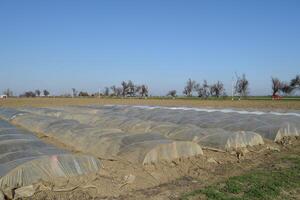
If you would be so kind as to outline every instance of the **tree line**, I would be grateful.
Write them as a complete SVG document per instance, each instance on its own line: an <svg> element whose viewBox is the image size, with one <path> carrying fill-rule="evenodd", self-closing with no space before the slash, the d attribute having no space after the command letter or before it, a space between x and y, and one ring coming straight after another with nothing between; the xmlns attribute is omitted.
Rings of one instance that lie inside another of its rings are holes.
<svg viewBox="0 0 300 200"><path fill-rule="evenodd" d="M196 93L198 97L203 98L213 97L217 97L218 98L222 96L226 96L224 85L221 81L218 81L214 83L210 84L208 84L207 80L204 80L202 84L198 83L194 80L190 79L188 79L182 93L186 96L189 97L193 96L193 93ZM234 94L240 96L247 96L249 92L249 82L246 78L245 74L244 73L241 77L237 75L237 79L234 88ZM167 97L168 96L176 97L177 91L176 90L172 90L167 93Z"/></svg>
<svg viewBox="0 0 300 200"><path fill-rule="evenodd" d="M38 89L34 91L27 91L20 95L18 96L23 97L40 97L41 95L42 93L43 95L43 96L47 97L51 94L50 93L49 91L45 89L42 91Z"/></svg>
<svg viewBox="0 0 300 200"><path fill-rule="evenodd" d="M184 95L189 97L193 96L193 93L196 92L198 96L199 97L208 98L206 97L213 96L218 97L222 96L226 94L225 91L223 83L221 81L217 81L217 82L210 85L208 83L205 79L202 84L195 81L191 79L188 79L187 83L186 81L186 85L184 88L183 93Z"/></svg>
<svg viewBox="0 0 300 200"><path fill-rule="evenodd" d="M95 93L90 95L86 92L83 91L79 92L74 88L72 88L72 97L83 96L103 96L122 97L148 97L149 91L148 86L144 84L138 85L139 84L134 84L134 82L130 80L126 81L122 81L120 86L112 85L114 86L109 87L105 87L103 92L101 93Z"/></svg>
<svg viewBox="0 0 300 200"><path fill-rule="evenodd" d="M205 79L202 84L198 83L194 80L188 79L182 93L186 96L189 97L193 96L193 93L196 93L198 97L202 98L215 97L227 96L224 87L223 83L220 81L215 82L217 83L209 84ZM290 82L285 81L281 81L277 78L271 77L272 96L281 95L289 95L300 88L300 75L295 75L297 76L289 81ZM240 97L245 97L249 95L249 82L245 74L241 76L236 75L236 80L233 86L232 95ZM176 97L178 91L174 90L170 90L167 94L167 96Z"/></svg>
<svg viewBox="0 0 300 200"><path fill-rule="evenodd" d="M34 91L27 91L19 95L19 97L37 97L41 96L41 94L46 97L50 95L50 92L49 91L45 89L42 91L41 91L38 89ZM15 96L13 94L13 90L12 92L9 88L7 89L4 91L3 90L3 94L7 96L7 97L11 97Z"/></svg>
<svg viewBox="0 0 300 200"><path fill-rule="evenodd" d="M126 81L122 81L119 86L114 85L109 87L105 87L103 92L94 93L90 94L84 91L78 91L74 88L72 88L72 94L61 95L67 97L76 97L99 96L124 97L148 97L149 93L148 85L144 84L139 85L130 80ZM205 80L201 83L198 83L194 80L188 79L182 92L186 97L191 97L195 94L200 98L214 97L218 98L222 96L227 96L225 90L224 85L220 80L210 84ZM300 89L300 75L296 75L295 77L289 81L282 81L275 77L271 77L271 82L272 96L281 95L290 95L295 91ZM241 76L236 75L236 80L233 84L233 88L232 95L240 97L245 97L249 95L249 82L245 74ZM34 91L27 91L18 96L23 97L39 97L42 95L46 97L50 95L49 91L45 89L41 91L38 89ZM9 89L7 89L2 93L8 97L13 97L13 92ZM177 97L177 90L171 90L165 96Z"/></svg>

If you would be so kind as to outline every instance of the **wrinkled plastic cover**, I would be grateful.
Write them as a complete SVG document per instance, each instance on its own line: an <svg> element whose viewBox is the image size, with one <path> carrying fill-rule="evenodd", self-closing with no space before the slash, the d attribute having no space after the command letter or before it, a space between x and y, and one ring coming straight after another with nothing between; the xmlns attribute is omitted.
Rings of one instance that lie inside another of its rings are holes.
<svg viewBox="0 0 300 200"><path fill-rule="evenodd" d="M128 160L132 162L147 163L156 162L162 160L168 160L202 154L201 146L230 150L251 146L264 144L264 139L270 139L276 141L287 136L298 136L300 131L299 123L300 115L297 113L286 113L243 111L239 110L184 108L139 106L71 106L69 107L43 108L24 108L16 110L12 109L0 109L0 116L4 115L8 119L17 124L31 131L42 133L58 140L66 145L83 152L89 153L98 157L112 158L113 157L120 157Z"/></svg>
<svg viewBox="0 0 300 200"><path fill-rule="evenodd" d="M300 117L299 113L283 113L240 110L220 109L209 109L166 107L133 106L74 106L54 109L38 109L34 110L30 108L26 111L48 116L59 116L60 118L77 120L78 122L101 128L116 129L131 133L159 133L172 140L181 141L191 141L199 143L200 145L224 149L228 149L227 145L229 138L232 142L232 137L238 136L240 144L235 146L252 146L262 144L260 137L277 141L286 136L299 136L299 121ZM246 134L237 134L242 131L246 132Z"/></svg>
<svg viewBox="0 0 300 200"><path fill-rule="evenodd" d="M284 132L287 136L291 135L292 136L299 134L300 126L299 122L300 120L300 113L296 112L281 113L279 112L269 112L240 110L224 109L206 109L200 108L168 107L134 106L89 106L85 109L97 109L99 115L125 116L129 118L137 118L141 120L148 120L158 122L167 122L182 125L191 124L201 128L219 128L228 131L250 131L258 133L263 137L274 141L279 131Z"/></svg>
<svg viewBox="0 0 300 200"><path fill-rule="evenodd" d="M6 121L0 119L0 188L11 187L18 187L27 185L35 182L40 179L49 180L56 177L66 177L82 175L98 171L100 167L100 162L93 157L80 155L80 156L71 154L66 151L45 143L31 133L22 129L17 128ZM5 114L9 113L11 114L5 115L9 119L17 113L9 112L6 109Z"/></svg>
<svg viewBox="0 0 300 200"><path fill-rule="evenodd" d="M150 129L152 126L156 126L157 122L148 122L140 121L138 124L136 120L129 120L124 117L120 118L116 117L103 118L98 116L94 113L86 113L82 109L83 113L70 112L54 109L34 109L28 108L22 110L23 114L17 116L12 119L13 123L17 124L31 131L42 133L49 137L56 139L70 147L79 151L91 154L101 158L114 158L118 157L122 159L126 159L132 162L145 164L150 163L157 162L161 160L167 160L203 154L201 147L196 143L188 141L178 141L171 139L157 131L151 132L144 130L146 126ZM152 159L145 159L150 156L149 152L152 152ZM155 157L153 152L157 152ZM90 118L90 121L85 120ZM1 109L0 114L1 117Z"/></svg>

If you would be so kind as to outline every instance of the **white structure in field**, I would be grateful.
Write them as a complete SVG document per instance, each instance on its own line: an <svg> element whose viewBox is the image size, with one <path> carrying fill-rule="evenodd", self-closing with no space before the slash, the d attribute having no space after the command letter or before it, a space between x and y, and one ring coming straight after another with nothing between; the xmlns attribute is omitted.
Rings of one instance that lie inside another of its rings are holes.
<svg viewBox="0 0 300 200"><path fill-rule="evenodd" d="M7 95L0 95L0 99L6 99L7 97Z"/></svg>

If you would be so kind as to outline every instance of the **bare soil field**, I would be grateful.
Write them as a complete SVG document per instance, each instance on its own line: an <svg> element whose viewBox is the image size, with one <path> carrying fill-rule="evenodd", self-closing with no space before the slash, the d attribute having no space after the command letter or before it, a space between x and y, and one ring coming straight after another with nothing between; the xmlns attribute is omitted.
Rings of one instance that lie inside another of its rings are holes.
<svg viewBox="0 0 300 200"><path fill-rule="evenodd" d="M69 186L65 190L57 191L48 189L37 193L32 197L23 199L48 200L56 199L61 200L65 199L86 200L96 199L119 200L132 199L136 200L143 199L159 200L170 199L225 199L299 199L300 195L299 186L300 184L299 179L300 145L299 141L295 141L290 146L277 146L273 148L259 147L253 149L240 160L233 155L228 155L221 152L216 152L205 149L205 157L196 157L180 160L171 163L161 163L153 167L156 169L146 168L147 174L155 171L165 175L170 176L170 180L149 188L149 180L145 180L138 183L127 183L116 178L119 174L114 177L110 177L105 174L99 174L94 176L79 187ZM243 184L247 185L247 188L266 187L265 189L254 191L254 194L251 193L250 198L243 198L244 191L235 191L237 185L230 185L232 179L246 179ZM107 161L103 164L116 172L123 168L121 163L111 163L114 161ZM258 174L266 176L270 176L267 183L275 184L270 186L262 181L266 181L266 177L261 178ZM220 190L224 193L218 192L217 187L224 187L228 190ZM212 158L217 162L207 162L208 158ZM143 173L136 169L135 174L140 175ZM285 184L276 185L276 182L281 181ZM279 174L279 179L274 175L275 173ZM296 163L291 161L296 160ZM227 196L223 195L225 192Z"/></svg>
<svg viewBox="0 0 300 200"><path fill-rule="evenodd" d="M146 105L169 106L179 106L196 107L231 108L248 108L272 110L290 110L288 109L300 110L300 100L243 100L239 101L223 100L212 100L190 99L137 99L133 98L133 99L128 98L124 99L110 98L10 98L0 100L0 106L7 107L22 107L26 106L35 107L65 106L70 105L89 105L93 104L98 105L117 104L122 105Z"/></svg>

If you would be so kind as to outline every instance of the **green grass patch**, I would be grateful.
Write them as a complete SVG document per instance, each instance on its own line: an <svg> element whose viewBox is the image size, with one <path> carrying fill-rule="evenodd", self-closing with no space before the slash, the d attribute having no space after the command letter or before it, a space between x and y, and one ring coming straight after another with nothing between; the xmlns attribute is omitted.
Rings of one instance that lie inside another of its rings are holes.
<svg viewBox="0 0 300 200"><path fill-rule="evenodd" d="M263 200L274 199L289 199L289 196L282 192L283 190L287 191L295 189L300 187L300 156L296 155L281 159L277 162L285 163L284 167L264 169L249 172L243 175L239 176L232 177L223 182L219 183L197 190L191 192L183 195L181 199L185 200L190 199L194 197L203 197L204 199L213 200L258 200L265 199Z"/></svg>

